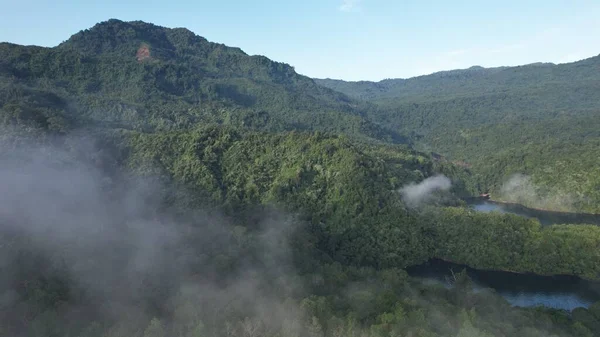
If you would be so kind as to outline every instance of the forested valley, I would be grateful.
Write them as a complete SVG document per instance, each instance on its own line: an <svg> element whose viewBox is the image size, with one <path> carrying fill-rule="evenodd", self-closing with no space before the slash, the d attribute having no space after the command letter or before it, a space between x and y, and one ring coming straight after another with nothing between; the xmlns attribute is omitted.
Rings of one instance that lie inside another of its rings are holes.
<svg viewBox="0 0 600 337"><path fill-rule="evenodd" d="M572 180L583 182L577 191L565 180L549 185L596 201L598 191L587 183L598 175L577 175L595 163L595 128L585 118L569 124L570 132L518 149L516 139L502 138L507 152L495 151L497 168L481 164L464 165L457 145L466 138L444 141L413 134L410 126L398 127L382 117L389 107L319 86L313 79L296 74L293 67L210 42L184 29L169 29L142 22L110 20L75 35L55 48L0 44L0 185L5 192L0 195L0 336L91 336L96 337L253 336L597 336L600 331L600 302L570 311L542 307L516 307L491 289L477 289L465 271L456 270L446 284L423 282L409 275L405 269L436 258L481 269L544 275L568 275L590 281L600 281L600 227L592 224L542 226L539 221L509 214L479 213L467 207L465 200L499 184L500 178L517 173L528 174L536 185L549 168L537 165L547 149L564 157L556 170L572 169ZM482 154L498 143L483 136L502 132L501 126L482 123L468 130L480 140ZM425 143L443 153L456 153L447 160L422 151ZM573 208L594 211L593 203L573 199ZM548 118L546 128L563 128L561 120ZM567 142L574 148L555 146Z"/></svg>
<svg viewBox="0 0 600 337"><path fill-rule="evenodd" d="M488 68L474 67L468 69L448 71L407 79L391 79L378 82L348 82L332 80L315 80L320 84L366 102L377 104L378 108L370 111L369 115L373 121L385 124L407 135L415 142L417 148L425 152L433 152L469 167L475 174L480 187L498 200L521 203L531 207L571 212L600 213L600 184L598 168L600 163L598 147L600 139L599 124L600 101L597 94L600 83L600 56L560 65L542 63L513 67ZM526 175L527 179L517 179L511 184L511 176ZM502 186L506 185L519 185L519 189L510 188L507 192Z"/></svg>

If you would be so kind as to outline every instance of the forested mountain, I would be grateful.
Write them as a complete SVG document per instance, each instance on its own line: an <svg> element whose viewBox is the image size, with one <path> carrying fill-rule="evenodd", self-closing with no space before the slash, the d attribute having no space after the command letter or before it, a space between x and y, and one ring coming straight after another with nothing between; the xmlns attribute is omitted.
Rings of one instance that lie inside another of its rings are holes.
<svg viewBox="0 0 600 337"><path fill-rule="evenodd" d="M514 67L485 68L479 67L472 67L468 69L447 71L406 79L389 79L378 82L349 82L327 79L315 79L317 83L348 95L366 100L371 100L385 106L391 106L395 108L407 108L402 104L417 105L412 108L426 110L436 104L447 109L436 112L450 118L460 117L452 108L473 110L473 114L484 119L471 121L475 123L488 122L493 111L488 111L491 106L497 118L507 121L513 118L545 118L551 113L557 114L562 112L568 114L577 111L592 111L600 106L598 98L590 95L597 88L600 75L596 72L600 67L600 55L577 62L557 65L548 63L540 63ZM407 109L406 114L410 115L413 109ZM440 123L449 121L445 119L441 121L429 121ZM409 121L411 116L401 116ZM470 106L467 102L479 102ZM423 117L433 119L434 115ZM422 126L430 127L429 123Z"/></svg>
<svg viewBox="0 0 600 337"><path fill-rule="evenodd" d="M534 64L517 67L486 68L474 67L463 70L448 71L408 79L386 80L379 82L348 82L329 80L315 80L320 84L379 105L379 109L371 110L371 118L412 136L421 150L437 152L454 160L469 163L473 171L480 175L482 189L488 189L499 199L524 203L534 207L571 211L600 212L600 182L597 171L600 161L598 148L600 111L600 56L567 64ZM503 195L502 187L514 173L530 175L536 191L526 198Z"/></svg>
<svg viewBox="0 0 600 337"><path fill-rule="evenodd" d="M78 123L83 126L92 123L138 130L170 130L190 127L197 123L219 123L268 130L314 130L342 132L364 138L373 138L402 143L404 138L373 123L364 117L370 105L356 102L344 95L316 85L312 79L298 74L287 64L274 62L262 56L249 56L239 49L209 42L186 29L169 29L142 22L124 22L117 20L109 20L76 34L55 48L28 47L4 43L0 45L0 108L14 119L33 119L59 129L65 128L65 124Z"/></svg>
<svg viewBox="0 0 600 337"><path fill-rule="evenodd" d="M600 226L563 224L544 228L537 220L506 214L483 214L465 207L464 199L480 192L473 170L413 149L400 134L368 120L384 113L384 109L316 85L314 81L295 73L291 67L204 40L185 29L168 29L141 22L110 20L78 34L53 49L0 44L0 190L0 290L0 336L21 337L77 336L88 337L197 337L201 336L250 337L523 336L597 336L600 329L600 302L572 311L514 307L492 290L475 289L467 273L456 270L447 282L432 284L410 277L404 269L435 258L479 268L544 275L567 275L577 280L600 280ZM583 120L574 126L576 141L593 148L597 129ZM500 169L479 172L479 177L494 180ZM516 139L506 140L505 149L515 145ZM569 151L572 159L582 154Z"/></svg>
<svg viewBox="0 0 600 337"><path fill-rule="evenodd" d="M278 134L243 131L221 126L206 126L191 130L149 133L118 129L84 135L70 134L56 138L33 133L26 144L22 133L4 134L0 162L0 184L14 192L1 196L2 262L1 292L5 297L2 326L7 336L156 336L213 334L219 336L247 336L247 328L258 336L337 336L343 332L351 336L386 336L393 331L434 336L490 335L543 336L550 333L560 336L591 336L598 323L597 305L571 313L552 310L511 308L505 300L491 292L472 289L468 276L459 273L449 286L420 284L401 269L436 257L481 268L536 273L544 275L567 274L593 279L600 279L600 226L564 225L542 228L538 221L513 215L480 213L460 207L409 208L398 188L443 172L459 186L470 178L458 167L434 161L414 151L398 145L357 144L347 137L295 132ZM454 195L441 193L442 204L461 205ZM473 193L458 189L453 193Z"/></svg>

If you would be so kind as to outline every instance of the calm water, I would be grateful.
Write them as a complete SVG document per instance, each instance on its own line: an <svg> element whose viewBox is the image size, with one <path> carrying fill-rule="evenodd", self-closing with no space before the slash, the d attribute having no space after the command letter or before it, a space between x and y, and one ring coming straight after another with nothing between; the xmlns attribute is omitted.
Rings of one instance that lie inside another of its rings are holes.
<svg viewBox="0 0 600 337"><path fill-rule="evenodd" d="M555 276L549 277L530 274L520 274L497 271L482 271L439 260L432 260L425 264L408 268L409 275L420 279L425 283L438 283L450 287L449 281L452 277L452 271L456 273L466 269L469 276L473 281L475 290L481 290L487 288L493 289L501 296L514 306L527 307L542 306L570 311L578 307L586 308L600 299L600 282L590 282L571 276ZM522 206L497 203L490 201L478 201L469 205L478 212L492 212L509 213L530 218L537 218L542 225L563 224L593 224L600 225L600 215L553 212L534 210Z"/></svg>
<svg viewBox="0 0 600 337"><path fill-rule="evenodd" d="M600 283L585 281L575 277L565 276L548 277L526 274L518 274L494 271L479 271L467 267L468 274L475 282L476 288L492 288L513 305L527 307L541 305L557 309L572 310L578 307L588 307L595 302L600 300ZM534 210L521 206L496 203L492 201L479 201L470 205L474 210L482 212L492 212L509 213L530 218L537 218L542 225L565 224L593 224L600 225L600 216L591 214L581 214L553 212ZM465 267L441 261L433 261L427 264L416 267L412 270L414 276L421 277L428 281L444 282L451 274L451 267L455 272L461 270Z"/></svg>
<svg viewBox="0 0 600 337"><path fill-rule="evenodd" d="M427 283L442 283L449 286L447 280L452 277L452 272L457 273L465 269L474 283L475 289L492 288L501 296L514 306L527 307L542 306L570 311L578 307L588 307L595 302L600 300L600 283L586 281L575 277L565 276L554 276L550 277L528 274L519 274L495 271L482 271L438 260L433 260L427 263L407 269L410 275L421 279Z"/></svg>
<svg viewBox="0 0 600 337"><path fill-rule="evenodd" d="M496 203L492 201L478 201L478 202L470 204L470 207L481 212L492 212L509 213L531 218L537 218L542 225L563 224L591 224L600 225L600 215L554 212L535 210L518 205L511 205Z"/></svg>

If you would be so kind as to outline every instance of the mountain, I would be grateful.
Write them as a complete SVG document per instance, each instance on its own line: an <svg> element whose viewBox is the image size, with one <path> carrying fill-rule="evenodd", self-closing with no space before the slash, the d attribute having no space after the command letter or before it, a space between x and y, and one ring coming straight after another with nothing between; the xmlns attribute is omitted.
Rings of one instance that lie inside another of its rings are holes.
<svg viewBox="0 0 600 337"><path fill-rule="evenodd" d="M371 105L353 100L341 93L316 85L312 79L298 74L287 64L274 62L263 56L248 56L241 49L210 42L183 28L170 29L139 21L125 22L112 19L78 33L54 48L23 46L5 43L0 44L0 106L5 122L28 123L60 130L78 125L97 125L139 130L171 130L185 128L198 124L215 123L274 131L295 130L317 130L349 134L358 137L404 143L405 138L374 123L365 116Z"/></svg>
<svg viewBox="0 0 600 337"><path fill-rule="evenodd" d="M408 79L386 79L378 82L364 81L349 82L341 80L329 79L315 79L315 82L321 85L360 99L367 100L377 100L385 98L413 97L418 95L426 88L438 87L437 90L449 90L446 86L450 83L437 83L441 79L447 79L464 80L482 75L488 75L506 68L486 68L474 66L467 69L451 70L438 72L431 75L420 76Z"/></svg>
<svg viewBox="0 0 600 337"><path fill-rule="evenodd" d="M467 163L479 176L482 190L488 190L500 200L521 202L533 207L569 211L600 212L600 182L597 169L600 165L596 150L600 139L600 97L596 94L600 89L600 56L568 64L539 63L516 67L483 68L477 67L461 70L446 71L408 79L394 79L377 82L347 82L331 80L315 80L319 84L378 105L379 109L371 110L369 116L373 120L410 135L421 150L436 152L454 161ZM504 192L503 186L516 174L529 175L533 181L532 196L524 199Z"/></svg>
<svg viewBox="0 0 600 337"><path fill-rule="evenodd" d="M559 225L544 227L536 220L509 214L475 212L462 199L478 192L472 169L416 150L399 135L369 120L369 116L383 116L387 110L319 86L286 65L209 42L184 29L167 29L140 22L109 21L79 33L55 48L26 47L7 44L0 45L0 191L0 303L0 336L23 337L74 336L104 337L225 336L229 337L430 336L595 336L600 329L600 302L574 311L514 307L498 293L473 286L468 273L451 270L445 283L410 277L405 268L434 258L479 268L545 275L570 275L569 280L600 280L600 227L592 225ZM583 121L568 124L575 139L551 137L555 140L583 143L595 139L598 130ZM503 129L472 128L472 137L510 133L516 126ZM592 142L579 153L568 147L563 155L578 158L594 150ZM520 139L511 135L498 144L505 148L513 147ZM546 126L553 134L567 123L557 120ZM444 145L455 151L461 140L456 139ZM488 152L493 141L479 143ZM579 161L586 168L594 158ZM527 158L527 146L517 158Z"/></svg>
<svg viewBox="0 0 600 337"><path fill-rule="evenodd" d="M389 123L396 128L408 129L420 134L429 134L438 128L461 128L506 122L551 119L560 116L594 116L600 108L600 99L594 94L600 87L600 57L593 57L574 63L557 65L551 64L535 64L516 67L485 68L477 67L461 70L446 71L408 79L392 79L379 82L348 82L329 80L315 80L319 84L358 98L366 99L379 105L384 108L372 117Z"/></svg>
<svg viewBox="0 0 600 337"><path fill-rule="evenodd" d="M514 67L485 68L477 66L466 69L443 71L431 74L405 79L388 79L377 82L362 81L356 82L348 82L340 80L324 79L314 79L318 84L355 97L371 100L381 104L390 103L396 104L406 99L410 103L420 101L424 104L432 100L443 101L458 98L473 98L496 94L514 95L522 89L549 96L550 92L544 90L556 90L560 88L581 88L597 81L599 76L596 71L600 65L600 55L577 62L557 65L550 63L538 63Z"/></svg>

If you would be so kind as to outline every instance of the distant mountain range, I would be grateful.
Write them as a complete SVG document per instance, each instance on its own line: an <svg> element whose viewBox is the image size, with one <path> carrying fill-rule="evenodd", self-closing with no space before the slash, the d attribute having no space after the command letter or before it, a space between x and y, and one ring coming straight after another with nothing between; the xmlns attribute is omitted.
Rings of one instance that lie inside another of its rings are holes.
<svg viewBox="0 0 600 337"><path fill-rule="evenodd" d="M593 57L588 59L573 63L557 65L546 63L538 63L524 66L491 68L473 67L468 69L447 71L406 79L390 79L377 82L350 82L326 79L315 79L317 83L356 98L368 100L388 109L388 113L379 114L376 119L385 120L393 123L394 127L418 129L424 132L441 124L448 126L448 122L460 122L464 126L468 126L524 119L539 119L552 118L558 115L592 115L600 106L600 98L596 94L600 86L600 57Z"/></svg>
<svg viewBox="0 0 600 337"><path fill-rule="evenodd" d="M378 82L348 82L336 80L315 80L318 84L377 105L379 109L370 110L368 115L373 121L381 123L397 131L411 136L419 149L440 153L454 160L467 162L479 176L482 189L491 190L493 196L545 207L567 210L585 209L589 211L599 211L596 201L600 201L600 130L600 56L568 64L539 63L515 67L484 68L477 67L461 70L446 71L408 79L391 79ZM531 175L536 184L536 200L517 200L510 196L502 196L502 186L512 175L519 173ZM540 200L551 200L550 204L540 205Z"/></svg>

